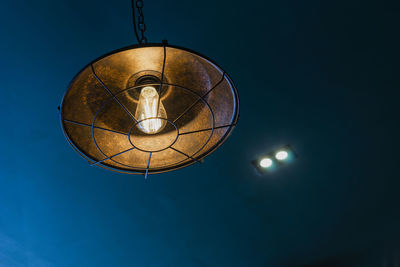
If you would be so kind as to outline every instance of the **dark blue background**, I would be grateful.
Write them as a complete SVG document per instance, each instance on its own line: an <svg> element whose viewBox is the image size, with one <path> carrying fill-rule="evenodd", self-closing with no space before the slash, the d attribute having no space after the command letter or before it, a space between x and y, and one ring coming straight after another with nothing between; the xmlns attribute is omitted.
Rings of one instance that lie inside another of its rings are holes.
<svg viewBox="0 0 400 267"><path fill-rule="evenodd" d="M132 29L130 3L126 0L102 1L87 0L37 1L6 1L0 2L0 119L0 266L145 266L170 267L308 266L396 266L383 264L399 260L399 150L399 4L382 1L227 1L144 0L148 39L155 43L167 38L170 43L194 49L212 58L228 72L236 83L241 99L241 117L238 126L226 143L202 164L149 178L117 174L90 166L69 147L61 130L57 108L70 80L87 63L107 52L136 42ZM261 177L256 175L250 164L250 159L287 143L291 143L301 157L293 164L272 175Z"/></svg>

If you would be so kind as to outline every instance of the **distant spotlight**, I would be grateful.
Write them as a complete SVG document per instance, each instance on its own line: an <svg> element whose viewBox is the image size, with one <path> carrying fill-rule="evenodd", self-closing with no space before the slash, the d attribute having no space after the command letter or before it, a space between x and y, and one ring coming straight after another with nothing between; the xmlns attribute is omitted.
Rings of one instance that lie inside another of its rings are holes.
<svg viewBox="0 0 400 267"><path fill-rule="evenodd" d="M259 163L261 167L266 168L268 168L272 166L273 162L270 158L265 158L261 159L260 163Z"/></svg>
<svg viewBox="0 0 400 267"><path fill-rule="evenodd" d="M265 174L269 174L273 173L282 167L286 165L290 165L298 155L296 153L290 145L286 145L276 150L259 155L258 160L257 158L251 161L251 162L254 167L259 173L263 175Z"/></svg>
<svg viewBox="0 0 400 267"><path fill-rule="evenodd" d="M275 155L275 157L276 159L281 161L287 159L288 156L288 152L284 150L282 150L278 151Z"/></svg>

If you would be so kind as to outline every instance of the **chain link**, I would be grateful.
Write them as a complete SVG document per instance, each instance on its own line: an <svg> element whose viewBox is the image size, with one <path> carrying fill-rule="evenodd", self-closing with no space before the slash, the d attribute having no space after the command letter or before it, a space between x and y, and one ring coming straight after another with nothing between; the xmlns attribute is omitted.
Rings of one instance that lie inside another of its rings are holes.
<svg viewBox="0 0 400 267"><path fill-rule="evenodd" d="M144 22L143 5L143 0L136 0L136 7L138 11L138 29L140 32L140 43L147 43L147 39L144 35L144 34L146 30L146 26Z"/></svg>

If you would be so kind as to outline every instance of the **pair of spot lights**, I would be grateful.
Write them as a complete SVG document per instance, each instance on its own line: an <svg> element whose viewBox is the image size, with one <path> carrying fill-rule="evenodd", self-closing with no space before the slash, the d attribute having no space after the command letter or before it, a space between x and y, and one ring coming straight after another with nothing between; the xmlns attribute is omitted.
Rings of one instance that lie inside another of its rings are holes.
<svg viewBox="0 0 400 267"><path fill-rule="evenodd" d="M257 160L252 161L252 163L259 173L264 174L267 172L273 171L274 170L278 167L282 166L293 161L294 158L298 156L296 154L294 151L290 146L287 146L270 153L266 156L262 156Z"/></svg>
<svg viewBox="0 0 400 267"><path fill-rule="evenodd" d="M267 168L272 167L273 163L273 160L271 158L267 157L260 159L259 165L264 168ZM275 158L280 161L286 160L288 156L288 152L284 150L280 150L275 154Z"/></svg>

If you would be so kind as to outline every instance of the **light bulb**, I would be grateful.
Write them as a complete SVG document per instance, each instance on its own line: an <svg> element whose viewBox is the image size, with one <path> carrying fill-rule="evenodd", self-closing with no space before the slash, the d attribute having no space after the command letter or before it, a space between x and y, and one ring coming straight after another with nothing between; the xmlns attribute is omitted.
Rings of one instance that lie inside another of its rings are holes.
<svg viewBox="0 0 400 267"><path fill-rule="evenodd" d="M160 119L158 118L168 118L164 107L160 99L157 91L154 87L150 86L144 86L141 90L135 116L138 121L137 127L143 132L149 134L154 134L160 132L164 128L166 124L166 120Z"/></svg>
<svg viewBox="0 0 400 267"><path fill-rule="evenodd" d="M282 150L280 151L279 151L275 154L275 158L279 160L284 160L288 157L288 153L286 151Z"/></svg>
<svg viewBox="0 0 400 267"><path fill-rule="evenodd" d="M259 163L261 167L266 168L268 168L272 166L273 162L270 158L263 158Z"/></svg>

